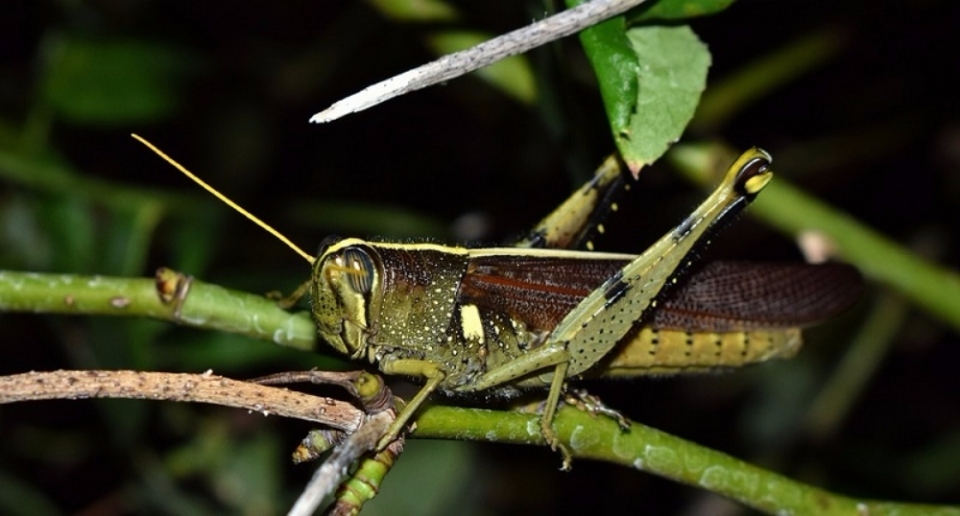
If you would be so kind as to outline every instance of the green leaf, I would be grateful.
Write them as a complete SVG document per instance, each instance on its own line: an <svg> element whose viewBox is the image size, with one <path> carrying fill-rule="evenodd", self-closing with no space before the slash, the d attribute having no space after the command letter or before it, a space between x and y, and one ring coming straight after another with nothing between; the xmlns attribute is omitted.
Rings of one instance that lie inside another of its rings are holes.
<svg viewBox="0 0 960 516"><path fill-rule="evenodd" d="M151 121L173 114L179 106L179 84L189 64L188 55L169 46L138 41L111 40L99 41L74 38L60 40L54 43L46 63L47 67L43 91L46 98L61 116L76 123L117 124Z"/></svg>
<svg viewBox="0 0 960 516"><path fill-rule="evenodd" d="M714 14L723 10L730 6L734 0L661 0L657 2L641 4L640 8L632 10L627 15L629 25L642 21L659 20L672 20L683 19Z"/></svg>
<svg viewBox="0 0 960 516"><path fill-rule="evenodd" d="M710 53L688 26L645 26L628 29L623 15L594 26L581 32L580 39L597 75L599 87L616 144L626 163L635 174L644 166L656 160L679 138L693 115L706 82L706 73L710 63ZM645 9L636 9L627 14L636 18L675 18L682 15L704 14L726 8L731 0L665 0ZM572 7L582 1L568 0L567 4Z"/></svg>
<svg viewBox="0 0 960 516"><path fill-rule="evenodd" d="M637 172L642 166L652 163L664 153L670 145L678 140L694 114L702 92L705 88L707 72L711 59L708 49L687 26L671 27L648 26L627 30L627 36L640 64L638 95L633 99L620 98L616 101L628 103L631 113L627 124L612 125L616 142L623 158L632 171ZM626 107L620 106L618 112L626 111Z"/></svg>
<svg viewBox="0 0 960 516"><path fill-rule="evenodd" d="M627 127L638 95L640 66L637 55L626 35L626 27L623 16L614 18L583 31L580 35L581 43L592 63L598 79L598 85L614 135L618 133L618 128Z"/></svg>

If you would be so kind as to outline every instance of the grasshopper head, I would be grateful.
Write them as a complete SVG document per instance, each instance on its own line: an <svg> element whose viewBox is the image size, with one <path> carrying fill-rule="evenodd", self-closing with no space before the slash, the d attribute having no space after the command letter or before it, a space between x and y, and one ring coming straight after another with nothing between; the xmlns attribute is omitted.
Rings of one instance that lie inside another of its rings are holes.
<svg viewBox="0 0 960 516"><path fill-rule="evenodd" d="M382 268L377 253L360 239L343 239L325 245L314 264L312 278L312 314L322 338L338 351L356 359L362 356L367 347L375 312L370 308L378 302L381 294Z"/></svg>

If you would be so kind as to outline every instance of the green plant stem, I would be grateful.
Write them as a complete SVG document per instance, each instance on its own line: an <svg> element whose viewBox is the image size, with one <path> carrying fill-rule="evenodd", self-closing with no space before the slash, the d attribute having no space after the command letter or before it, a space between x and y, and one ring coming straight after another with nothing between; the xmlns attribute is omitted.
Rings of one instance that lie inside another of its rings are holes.
<svg viewBox="0 0 960 516"><path fill-rule="evenodd" d="M566 406L558 414L555 425L558 436L576 458L599 460L631 467L714 492L770 514L816 515L947 515L960 515L960 507L893 503L849 498L807 485L757 467L725 454L636 423L626 433L610 418L594 416ZM539 416L516 412L500 412L432 405L418 416L415 437L448 438L528 444L544 444L539 428Z"/></svg>
<svg viewBox="0 0 960 516"><path fill-rule="evenodd" d="M84 315L97 315L146 317L174 322L184 325L245 335L250 337L304 350L314 350L316 342L316 328L309 315L302 313L293 314L280 309L274 301L255 295L231 290L198 281L191 281L188 293L178 312L175 302L164 303L158 294L155 280L151 278L127 278L0 271L0 311L8 311Z"/></svg>
<svg viewBox="0 0 960 516"><path fill-rule="evenodd" d="M926 260L850 216L807 194L781 177L776 177L747 212L794 237L803 231L814 231L828 237L840 258L858 267L863 274L894 289L956 330L960 330L960 275ZM732 161L733 153L720 145L683 145L675 147L669 155L671 161L692 181L702 186L715 183L714 164Z"/></svg>

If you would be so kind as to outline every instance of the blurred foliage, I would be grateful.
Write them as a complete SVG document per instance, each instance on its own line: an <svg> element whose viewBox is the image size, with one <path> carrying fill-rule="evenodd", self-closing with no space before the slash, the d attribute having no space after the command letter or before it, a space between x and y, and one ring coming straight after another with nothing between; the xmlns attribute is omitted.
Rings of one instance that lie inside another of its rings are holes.
<svg viewBox="0 0 960 516"><path fill-rule="evenodd" d="M138 276L166 265L222 285L250 291L293 290L310 272L298 257L190 184L127 136L139 132L309 250L329 233L411 239L503 241L532 225L584 179L614 146L592 66L574 37L531 52L493 86L477 74L401 98L326 126L307 125L310 114L367 85L430 60L442 34L495 34L518 27L552 8L541 2L323 2L206 4L141 0L133 2L4 2L0 7L3 59L0 69L0 268ZM870 1L786 3L741 0L718 14L689 22L713 57L704 102L683 139L763 146L773 154L777 172L896 240L955 269L960 265L960 120L957 78L948 73L959 37L960 7L944 0L878 6ZM823 487L853 495L934 503L960 503L960 406L956 376L959 336L920 311L905 309L890 316L888 302L870 297L848 317L807 333L807 346L796 360L722 375L588 385L592 391L633 419ZM129 401L57 401L0 407L0 511L6 514L219 513L270 514L284 511L313 470L288 464L286 454L308 430L307 425L208 407ZM413 443L370 510L447 513L629 511L659 514L731 509L702 492L629 470L579 461L570 474L558 473L559 457L542 449L484 445L480 455L467 443ZM331 359L230 336L194 331L147 321L0 314L0 374L56 368L131 368L144 370L203 371L245 377L292 369L334 366ZM684 214L701 196L663 167L653 166L611 219L601 249L638 252ZM794 244L746 218L721 237L704 258L799 260ZM902 320L902 324L866 325L862 341L882 339L852 388L831 377L865 319ZM830 414L831 428L811 428L810 406L839 406L817 396L839 384L846 412ZM522 96L503 92L525 74L530 78ZM455 231L465 219L480 221L468 234Z"/></svg>
<svg viewBox="0 0 960 516"><path fill-rule="evenodd" d="M45 57L48 63L44 70L47 74L41 87L43 98L49 102L59 119L83 125L106 125L148 123L177 114L182 97L178 91L182 76L190 63L188 55L180 53L169 46L133 39L110 38L103 40L88 40L81 37L52 37L46 42Z"/></svg>

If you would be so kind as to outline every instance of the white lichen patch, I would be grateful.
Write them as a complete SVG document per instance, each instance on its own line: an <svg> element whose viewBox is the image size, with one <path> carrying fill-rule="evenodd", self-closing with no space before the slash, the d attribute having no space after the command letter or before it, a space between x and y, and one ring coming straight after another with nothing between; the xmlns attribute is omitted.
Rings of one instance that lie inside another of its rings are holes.
<svg viewBox="0 0 960 516"><path fill-rule="evenodd" d="M199 316L190 316L185 314L181 314L180 320L189 325L198 326L204 326L208 323L208 318Z"/></svg>
<svg viewBox="0 0 960 516"><path fill-rule="evenodd" d="M697 483L700 485L709 489L713 489L727 485L728 481L727 480L728 473L726 468L721 466L709 466L711 467L704 468Z"/></svg>
<svg viewBox="0 0 960 516"><path fill-rule="evenodd" d="M618 432L614 434L611 448L616 457L623 460L627 460L633 457L633 448L629 445L630 441L629 434L622 432Z"/></svg>
<svg viewBox="0 0 960 516"><path fill-rule="evenodd" d="M668 447L649 445L649 444L644 447L642 455L645 461L649 464L651 468L658 469L673 469L678 467L680 459L675 450Z"/></svg>
<svg viewBox="0 0 960 516"><path fill-rule="evenodd" d="M538 421L540 420L532 419L526 425L527 434L530 436L537 436L541 434L540 426Z"/></svg>
<svg viewBox="0 0 960 516"><path fill-rule="evenodd" d="M738 491L753 493L757 493L761 488L758 474L746 472L736 469L732 469L719 465L714 465L704 468L698 480L698 484L713 491L719 491L731 489L735 486ZM767 485L762 490L766 492L774 492L783 493L780 489L775 486ZM780 505L788 500L782 500L778 493L778 499L774 501ZM783 505L791 505L789 502Z"/></svg>
<svg viewBox="0 0 960 516"><path fill-rule="evenodd" d="M264 329L260 325L260 318L258 313L253 313L251 316L251 324L253 328L256 332L261 334L265 333Z"/></svg>
<svg viewBox="0 0 960 516"><path fill-rule="evenodd" d="M570 446L575 450L581 450L586 449L597 444L600 440L599 435L595 432L591 431L582 425L578 425L571 434L570 441Z"/></svg>

